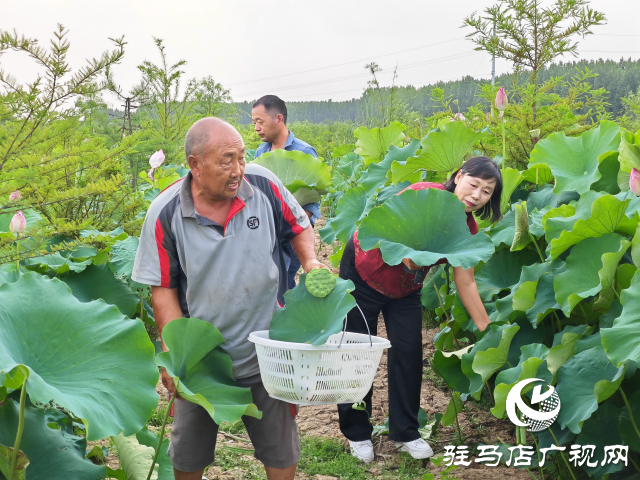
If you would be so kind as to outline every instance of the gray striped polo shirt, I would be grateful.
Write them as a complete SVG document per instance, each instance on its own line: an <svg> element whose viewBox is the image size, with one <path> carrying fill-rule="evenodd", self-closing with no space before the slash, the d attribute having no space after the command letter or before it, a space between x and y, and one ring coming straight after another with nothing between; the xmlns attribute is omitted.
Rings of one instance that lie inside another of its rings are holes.
<svg viewBox="0 0 640 480"><path fill-rule="evenodd" d="M268 329L274 311L283 301L283 295L287 287L287 274L279 239L292 238L309 226L309 219L302 208L274 174L259 165L247 164L244 177L224 225L220 225L198 214L195 210L191 193L191 173L162 192L152 203L146 215L134 264L132 279L140 283L177 289L183 315L199 318L212 324L219 329L226 341L220 346L233 359L233 373L235 378L247 377L259 373L254 345L246 339L251 332Z"/></svg>

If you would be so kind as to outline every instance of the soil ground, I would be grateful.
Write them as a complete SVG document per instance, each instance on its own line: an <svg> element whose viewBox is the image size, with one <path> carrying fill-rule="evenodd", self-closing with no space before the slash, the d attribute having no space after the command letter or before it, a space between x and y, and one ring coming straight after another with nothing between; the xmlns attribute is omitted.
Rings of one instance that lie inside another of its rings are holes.
<svg viewBox="0 0 640 480"><path fill-rule="evenodd" d="M433 439L429 440L436 456L443 456L446 445L460 444L472 447L477 442L496 445L502 442L515 444L515 429L510 423L495 418L488 410L489 405L467 400L464 411L457 415L464 439L460 443L455 425L444 427L440 426ZM345 445L345 455L349 451L348 442L339 431L336 405L322 406L301 406L296 420L301 437L319 437L325 439L335 439ZM444 383L427 365L424 369L421 393L421 406L431 418L437 413L444 413L452 395ZM452 474L461 480L531 479L527 472L503 466L489 467L473 462L468 466L459 466ZM374 445L376 457L366 470L372 479L389 477L390 465L397 464L399 455L394 444L382 436L375 439ZM387 356L385 351L381 360L374 382L373 409L372 419L375 424L383 424L388 413L387 376L386 370ZM231 469L211 465L204 473L209 480L232 480L251 477L250 471L261 471L261 464L250 455L241 455L242 466ZM424 328L422 337L424 357L430 363L435 351L433 340L440 328ZM317 233L324 223L321 219L315 226L318 259L337 274L329 259L331 247L322 243ZM248 448L248 444L236 440L225 433L218 433L218 445L239 448ZM322 480L339 479L340 471L333 476L317 475L310 477L303 473L297 475L296 480ZM159 381L157 388L160 399L160 409L166 405L167 391ZM436 474L445 469L425 460L423 473L427 471ZM109 468L118 469L118 461L115 452L112 448L113 453L106 459ZM381 316L377 335L386 338L386 330ZM248 439L247 433L234 433L234 437ZM108 440L103 440L101 444L108 446ZM169 427L167 436L171 436Z"/></svg>

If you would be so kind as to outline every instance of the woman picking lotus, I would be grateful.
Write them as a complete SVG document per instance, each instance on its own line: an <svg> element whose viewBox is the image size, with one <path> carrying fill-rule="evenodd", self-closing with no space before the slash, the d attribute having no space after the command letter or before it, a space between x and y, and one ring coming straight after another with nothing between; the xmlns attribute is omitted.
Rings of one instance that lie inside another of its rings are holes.
<svg viewBox="0 0 640 480"><path fill-rule="evenodd" d="M378 315L382 312L388 337L392 346L388 352L389 439L396 442L396 447L411 454L415 458L427 458L433 455L432 449L420 436L417 416L420 406L420 391L422 379L422 312L421 297L422 279L431 266L418 266L409 258L402 259L402 265L390 266L384 262L379 249L364 251L360 248L357 231L345 246L340 266L340 278L352 280L356 288L352 293L363 313L372 333L377 332ZM435 188L452 192L465 204L466 222L471 234L477 234L478 228L473 212L483 219L500 220L500 204L502 181L499 167L488 157L479 156L470 159L443 184L422 182L407 187L416 190ZM350 443L352 455L368 463L375 457L371 440L372 427L369 421L373 388L364 399L368 412L353 409L351 404L338 404L340 429ZM453 267L453 275L457 290L464 305L479 330L483 332L490 322L477 290L473 268ZM347 331L367 334L361 312L355 307L347 316ZM446 263L444 259L437 263Z"/></svg>

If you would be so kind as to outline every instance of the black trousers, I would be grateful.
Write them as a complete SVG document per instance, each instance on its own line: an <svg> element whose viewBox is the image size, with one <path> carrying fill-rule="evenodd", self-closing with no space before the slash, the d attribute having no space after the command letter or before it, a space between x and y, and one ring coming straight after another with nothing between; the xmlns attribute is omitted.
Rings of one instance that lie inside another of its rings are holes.
<svg viewBox="0 0 640 480"><path fill-rule="evenodd" d="M356 287L352 294L365 316L372 335L377 333L378 315L382 312L386 328L387 336L391 344L388 354L387 370L388 374L389 421L389 440L407 442L420 438L417 416L420 406L420 393L422 378L422 308L419 290L399 299L390 298L371 288L358 274L355 267L355 252L352 238L346 245L340 265L340 278L353 280ZM346 438L353 441L370 440L373 428L368 419L372 413L372 388L364 398L369 415L366 412L352 409L352 404L339 404L338 408L340 429ZM347 316L347 331L366 334L367 330L362 315L358 309L354 307Z"/></svg>

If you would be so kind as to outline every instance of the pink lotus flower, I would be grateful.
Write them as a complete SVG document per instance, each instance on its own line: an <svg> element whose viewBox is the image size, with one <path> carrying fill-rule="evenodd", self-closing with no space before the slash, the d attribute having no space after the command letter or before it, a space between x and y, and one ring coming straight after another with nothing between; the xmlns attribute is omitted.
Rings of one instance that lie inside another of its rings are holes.
<svg viewBox="0 0 640 480"><path fill-rule="evenodd" d="M149 163L152 168L157 168L164 162L165 158L165 154L164 154L162 149L159 149L161 150L155 152L149 159Z"/></svg>
<svg viewBox="0 0 640 480"><path fill-rule="evenodd" d="M630 175L629 184L630 188L636 196L640 196L640 171L634 168L633 167Z"/></svg>
<svg viewBox="0 0 640 480"><path fill-rule="evenodd" d="M12 201L20 200L22 198L21 194L19 190L15 190L17 191L12 192L9 197L9 200Z"/></svg>
<svg viewBox="0 0 640 480"><path fill-rule="evenodd" d="M16 233L21 233L25 230L26 226L26 220L22 212L23 211L18 211L13 217L10 223L9 228L11 232Z"/></svg>
<svg viewBox="0 0 640 480"><path fill-rule="evenodd" d="M454 120L461 121L465 121L465 118L463 114L459 112L454 115Z"/></svg>
<svg viewBox="0 0 640 480"><path fill-rule="evenodd" d="M501 112L498 118L502 118L503 113L506 109L508 105L508 98L504 89L504 87L500 87L497 93L495 101L495 108Z"/></svg>

